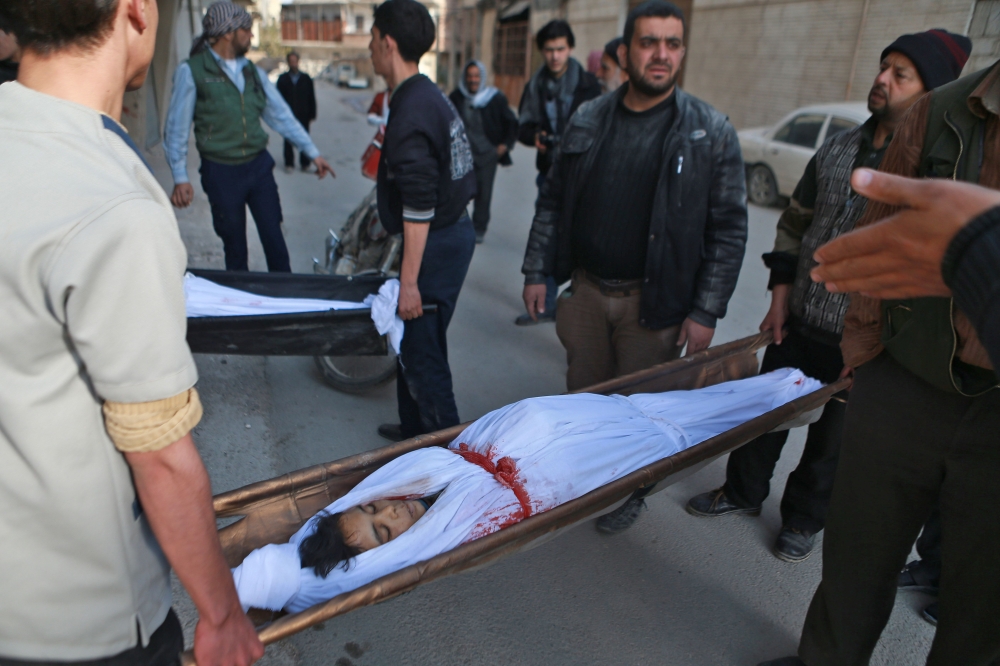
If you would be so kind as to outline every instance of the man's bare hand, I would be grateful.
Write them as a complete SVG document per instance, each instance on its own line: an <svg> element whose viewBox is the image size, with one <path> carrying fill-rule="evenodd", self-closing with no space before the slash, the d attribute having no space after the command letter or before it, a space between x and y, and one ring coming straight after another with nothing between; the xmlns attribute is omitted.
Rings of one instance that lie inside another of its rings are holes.
<svg viewBox="0 0 1000 666"><path fill-rule="evenodd" d="M911 179L859 168L852 176L851 182L857 192L869 199L907 208L879 222L844 235L819 248L813 256L819 265L811 271L812 280L825 283L830 292L855 292L881 299L895 299L922 296L946 296L951 293L942 278L941 263L949 243L963 226L983 212L1000 204L1000 192L972 184L940 179Z"/></svg>
<svg viewBox="0 0 1000 666"><path fill-rule="evenodd" d="M336 178L336 174L328 162L322 157L317 157L312 160L316 167L316 172L320 180L328 173L334 178Z"/></svg>
<svg viewBox="0 0 1000 666"><path fill-rule="evenodd" d="M690 355L708 348L714 335L715 329L704 326L695 322L688 317L682 324L680 333L676 344L679 348L687 344L686 355Z"/></svg>
<svg viewBox="0 0 1000 666"><path fill-rule="evenodd" d="M767 314L759 327L759 331L772 331L775 345L781 345L783 338L783 329L789 315L788 298L791 288L791 284L779 284L773 286L772 293L771 304Z"/></svg>
<svg viewBox="0 0 1000 666"><path fill-rule="evenodd" d="M528 284L524 286L523 293L523 299L527 312L533 321L537 321L538 315L545 312L545 306L547 287L543 282L542 284Z"/></svg>
<svg viewBox="0 0 1000 666"><path fill-rule="evenodd" d="M508 148L506 144L500 143L496 148L497 155L502 158L508 151Z"/></svg>
<svg viewBox="0 0 1000 666"><path fill-rule="evenodd" d="M535 146L538 151L544 155L547 151L547 146L541 142L541 137L546 136L546 132L537 132L535 138Z"/></svg>
<svg viewBox="0 0 1000 666"><path fill-rule="evenodd" d="M198 666L250 666L264 655L264 648L249 618L243 613L241 608L237 606L220 625L213 625L204 618L200 618L196 627L193 651Z"/></svg>
<svg viewBox="0 0 1000 666"><path fill-rule="evenodd" d="M180 183L175 185L171 197L171 201L174 206L178 208L184 208L188 206L192 203L194 194L193 186L189 183Z"/></svg>
<svg viewBox="0 0 1000 666"><path fill-rule="evenodd" d="M401 281L398 302L398 313L401 319L405 321L417 318L423 315L422 304L422 298L418 287L416 283L402 283Z"/></svg>

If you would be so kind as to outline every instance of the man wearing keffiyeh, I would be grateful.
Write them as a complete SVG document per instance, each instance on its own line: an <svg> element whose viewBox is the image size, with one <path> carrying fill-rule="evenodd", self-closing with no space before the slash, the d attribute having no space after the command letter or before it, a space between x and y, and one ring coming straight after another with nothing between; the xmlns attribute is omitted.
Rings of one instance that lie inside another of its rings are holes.
<svg viewBox="0 0 1000 666"><path fill-rule="evenodd" d="M177 68L165 128L164 149L176 183L170 200L177 208L184 208L192 203L194 192L187 175L187 146L192 123L201 160L201 183L210 201L214 229L224 243L226 270L248 270L248 254L246 234L246 207L250 207L270 271L291 272L290 261L281 229L282 215L278 191L273 175L274 161L266 149L268 137L261 124L261 119L315 162L319 179L332 170L265 73L245 58L252 36L252 17L244 8L226 0L222 0L210 6L203 20L203 33L194 41L190 58Z"/></svg>

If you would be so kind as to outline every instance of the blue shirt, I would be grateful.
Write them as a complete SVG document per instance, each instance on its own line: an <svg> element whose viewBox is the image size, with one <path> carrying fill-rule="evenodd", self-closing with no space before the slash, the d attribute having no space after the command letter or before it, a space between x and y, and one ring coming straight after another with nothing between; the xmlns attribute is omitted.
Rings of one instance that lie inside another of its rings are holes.
<svg viewBox="0 0 1000 666"><path fill-rule="evenodd" d="M189 182L187 167L188 142L193 121L196 98L195 83L188 62L179 64L174 74L173 89L165 125L164 151L176 185ZM292 113L291 109L268 78L265 72L258 67L257 72L267 100L261 117L265 123L293 144L310 158L315 159L320 153L305 130ZM243 70L248 61L243 56L232 61L223 60L213 49L208 50L242 95L245 84Z"/></svg>

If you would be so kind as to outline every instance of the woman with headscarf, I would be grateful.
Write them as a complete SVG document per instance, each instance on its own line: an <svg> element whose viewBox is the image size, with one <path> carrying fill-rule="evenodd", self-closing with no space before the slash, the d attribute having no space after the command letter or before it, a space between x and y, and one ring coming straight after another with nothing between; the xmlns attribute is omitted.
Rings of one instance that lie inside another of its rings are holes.
<svg viewBox="0 0 1000 666"><path fill-rule="evenodd" d="M505 166L511 165L512 161L509 153L517 139L518 121L505 96L498 88L486 85L487 75L486 67L481 61L473 60L467 64L456 89L450 94L450 99L462 116L472 151L477 184L473 218L477 244L483 242L489 221L493 185L498 163Z"/></svg>

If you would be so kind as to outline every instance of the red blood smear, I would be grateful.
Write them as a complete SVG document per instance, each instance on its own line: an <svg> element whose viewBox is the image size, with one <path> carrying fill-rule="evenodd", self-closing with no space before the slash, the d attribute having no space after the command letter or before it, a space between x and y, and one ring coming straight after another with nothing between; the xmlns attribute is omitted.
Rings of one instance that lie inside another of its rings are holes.
<svg viewBox="0 0 1000 666"><path fill-rule="evenodd" d="M522 508L523 518L532 515L531 500L520 478L516 463L512 458L504 456L494 463L492 457L496 455L493 445L489 446L485 454L470 450L468 444L460 442L459 449L455 452L469 462L478 465L491 474L502 485L512 490Z"/></svg>

